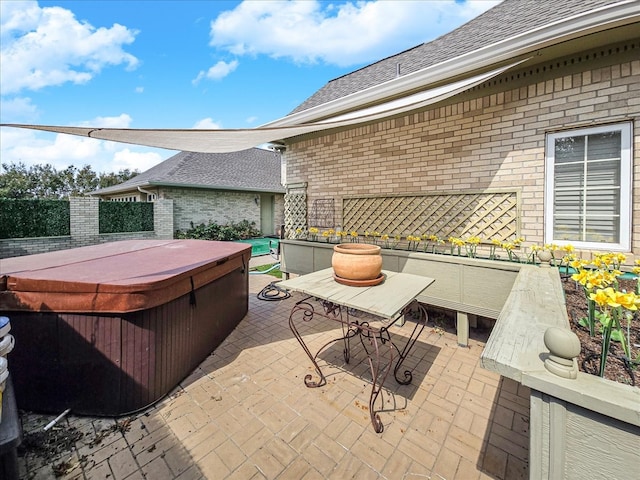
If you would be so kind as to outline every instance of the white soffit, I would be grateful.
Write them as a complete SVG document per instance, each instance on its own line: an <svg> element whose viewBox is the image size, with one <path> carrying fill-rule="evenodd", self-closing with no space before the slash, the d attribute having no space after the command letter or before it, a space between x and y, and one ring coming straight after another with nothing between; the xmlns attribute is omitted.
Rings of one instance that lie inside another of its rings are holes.
<svg viewBox="0 0 640 480"><path fill-rule="evenodd" d="M281 127L242 129L193 130L183 129L131 129L54 126L19 124L2 124L3 127L12 127L83 136L97 139L182 151L209 153L226 153L244 150L266 143L279 141L300 135L341 127L346 127L382 119L407 112L433 104L453 96L488 80L527 60L523 60L488 72L374 106L341 115L319 122Z"/></svg>

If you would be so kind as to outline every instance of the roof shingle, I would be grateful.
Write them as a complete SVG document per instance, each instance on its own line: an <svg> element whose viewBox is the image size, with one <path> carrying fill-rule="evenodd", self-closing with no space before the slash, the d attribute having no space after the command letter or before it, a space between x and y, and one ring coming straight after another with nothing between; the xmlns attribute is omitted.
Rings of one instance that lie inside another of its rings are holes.
<svg viewBox="0 0 640 480"><path fill-rule="evenodd" d="M93 193L100 195L122 190L128 187L133 188L149 184L220 189L245 190L272 192L284 192L281 182L281 155L277 152L256 148L230 153L205 153L181 152L131 179L118 185L99 190Z"/></svg>
<svg viewBox="0 0 640 480"><path fill-rule="evenodd" d="M398 65L402 76L454 58L484 47L589 10L619 2L619 0L504 0L503 2L454 30L430 42L422 44L330 81L290 113L294 114L396 78Z"/></svg>

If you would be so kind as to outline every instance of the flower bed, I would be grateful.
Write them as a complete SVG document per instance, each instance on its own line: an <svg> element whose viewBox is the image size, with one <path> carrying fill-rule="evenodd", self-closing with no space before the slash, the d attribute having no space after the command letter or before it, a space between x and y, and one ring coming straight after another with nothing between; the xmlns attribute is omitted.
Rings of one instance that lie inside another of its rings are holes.
<svg viewBox="0 0 640 480"><path fill-rule="evenodd" d="M580 319L585 318L588 314L587 298L584 289L577 283L567 279L564 283L564 290L566 298L566 306L571 328L579 338L582 348L578 361L578 365L581 371L595 375L599 374L599 361L602 348L602 335L591 336L588 328L580 324ZM639 386L640 378L637 360L628 360L619 342L615 341L611 343L603 377L616 382ZM631 316L628 332L632 351L637 352L640 341L640 316L636 313ZM620 288L627 290L634 290L636 280L620 280Z"/></svg>

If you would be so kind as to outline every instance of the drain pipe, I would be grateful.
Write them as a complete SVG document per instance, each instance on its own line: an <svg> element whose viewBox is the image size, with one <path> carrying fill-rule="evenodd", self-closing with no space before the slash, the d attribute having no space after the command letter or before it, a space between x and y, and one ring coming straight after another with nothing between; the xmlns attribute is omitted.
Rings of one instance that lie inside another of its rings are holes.
<svg viewBox="0 0 640 480"><path fill-rule="evenodd" d="M156 199L157 197L157 193L154 193L150 191L146 190L139 186L137 188L139 192L144 193L148 195L156 195Z"/></svg>

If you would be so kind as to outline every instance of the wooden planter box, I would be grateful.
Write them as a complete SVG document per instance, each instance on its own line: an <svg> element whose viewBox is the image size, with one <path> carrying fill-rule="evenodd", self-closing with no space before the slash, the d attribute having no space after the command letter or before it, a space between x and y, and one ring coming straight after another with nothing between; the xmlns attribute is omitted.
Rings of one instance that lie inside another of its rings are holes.
<svg viewBox="0 0 640 480"><path fill-rule="evenodd" d="M497 319L510 292L521 265L517 263L471 258L466 257L399 250L382 249L383 270L416 274L434 278L435 282L417 298L422 303L457 311L458 344L467 345L469 323L468 314ZM287 274L304 274L330 267L334 244L295 240L282 240L281 244L281 270ZM476 288L480 284L484 288Z"/></svg>
<svg viewBox="0 0 640 480"><path fill-rule="evenodd" d="M530 388L530 425L529 470L531 479L579 479L592 478L625 479L638 469L638 443L640 439L640 389L584 373L578 372L576 379L567 379L554 375L545 368L544 361L549 354L542 337L549 326L570 329L562 286L557 268L540 268L524 265L520 272L481 356L481 364L485 368L512 379Z"/></svg>

